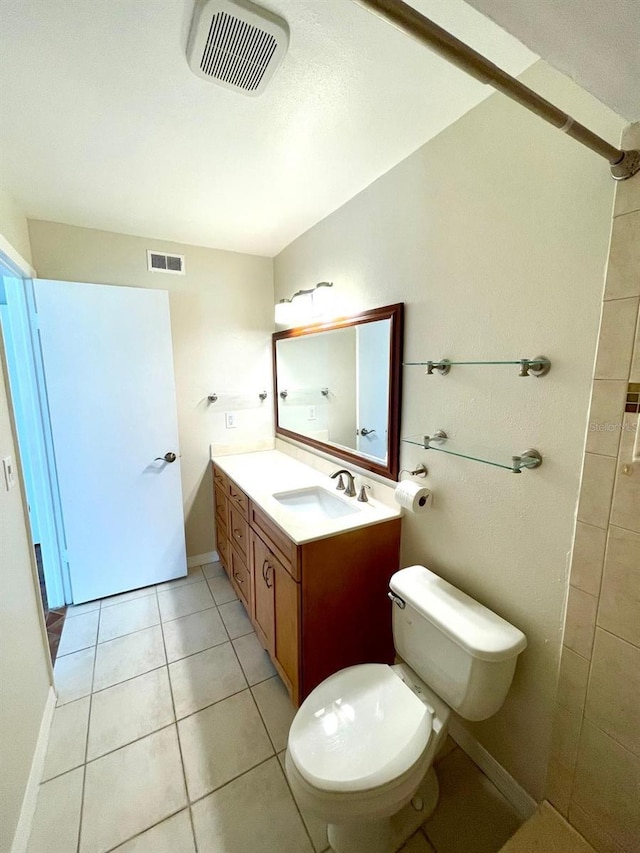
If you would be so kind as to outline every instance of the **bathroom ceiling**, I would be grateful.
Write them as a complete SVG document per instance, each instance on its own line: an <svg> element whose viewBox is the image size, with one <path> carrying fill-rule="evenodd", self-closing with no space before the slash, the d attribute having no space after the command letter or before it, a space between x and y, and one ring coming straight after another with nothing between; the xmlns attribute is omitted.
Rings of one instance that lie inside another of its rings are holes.
<svg viewBox="0 0 640 853"><path fill-rule="evenodd" d="M496 22L549 62L630 122L640 120L640 5L636 0L530 0L469 0L470 4Z"/></svg>
<svg viewBox="0 0 640 853"><path fill-rule="evenodd" d="M2 119L0 131L0 175L29 217L257 254L272 255L491 94L494 90L473 80L350 0L263 0L264 4L287 20L291 31L290 49L267 91L258 98L246 97L196 77L189 69L185 50L194 0L121 0L117 2L29 0L2 0L2 33L0 37L0 86L2 90ZM412 0L416 7L515 75L527 68L537 57L515 39L460 0Z"/></svg>

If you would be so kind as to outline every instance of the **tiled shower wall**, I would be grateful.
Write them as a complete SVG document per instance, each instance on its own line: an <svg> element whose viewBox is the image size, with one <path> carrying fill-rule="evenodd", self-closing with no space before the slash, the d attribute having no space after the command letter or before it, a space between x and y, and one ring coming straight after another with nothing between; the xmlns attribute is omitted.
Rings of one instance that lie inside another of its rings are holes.
<svg viewBox="0 0 640 853"><path fill-rule="evenodd" d="M640 849L640 462L630 464L638 418L635 391L630 385L640 383L640 173L617 187L599 340L594 374L588 432L571 565L570 582L546 797L598 850L607 853L638 853ZM624 148L640 148L640 123L629 128L622 139Z"/></svg>

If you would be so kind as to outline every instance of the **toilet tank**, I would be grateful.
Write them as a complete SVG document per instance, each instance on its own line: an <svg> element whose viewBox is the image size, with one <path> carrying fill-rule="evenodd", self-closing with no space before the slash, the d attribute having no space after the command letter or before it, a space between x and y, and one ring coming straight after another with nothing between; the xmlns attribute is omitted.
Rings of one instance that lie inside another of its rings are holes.
<svg viewBox="0 0 640 853"><path fill-rule="evenodd" d="M424 682L434 690L452 709L468 720L482 720L491 716L502 706L511 684L518 654L526 648L527 642L524 634L502 618L423 566L412 566L399 571L391 577L390 586L395 598L393 609L393 632L396 651Z"/></svg>

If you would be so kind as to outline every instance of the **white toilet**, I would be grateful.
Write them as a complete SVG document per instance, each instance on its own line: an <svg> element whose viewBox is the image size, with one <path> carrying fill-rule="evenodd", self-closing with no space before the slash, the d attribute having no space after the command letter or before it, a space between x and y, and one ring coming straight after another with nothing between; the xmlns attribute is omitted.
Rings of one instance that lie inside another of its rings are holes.
<svg viewBox="0 0 640 853"><path fill-rule="evenodd" d="M504 702L512 680L518 654L527 646L525 634L421 565L397 571L390 580L395 650L404 662L398 665L364 664L347 668L329 677L311 692L299 709L290 729L285 769L293 792L302 809L329 823L329 841L335 853L392 853L429 815L437 803L438 789L432 763L446 736L451 708L468 720L482 720L494 714ZM404 831L394 825L414 800L415 827L410 820L402 820Z"/></svg>

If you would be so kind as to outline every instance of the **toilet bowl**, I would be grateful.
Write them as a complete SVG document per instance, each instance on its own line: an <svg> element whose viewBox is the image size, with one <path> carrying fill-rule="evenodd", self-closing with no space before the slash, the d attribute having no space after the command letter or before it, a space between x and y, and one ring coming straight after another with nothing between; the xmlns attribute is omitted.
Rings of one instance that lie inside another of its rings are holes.
<svg viewBox="0 0 640 853"><path fill-rule="evenodd" d="M391 578L394 644L404 662L393 666L382 664L361 664L336 672L313 690L300 707L290 728L285 764L290 787L301 809L327 822L329 838L334 853L393 853L427 818L437 803L437 781L431 765L444 741L452 708L469 719L485 719L502 705L512 679L516 657L526 646L526 639L520 631L425 568L416 566L398 572ZM414 797L415 814L399 820ZM419 789L425 796L414 796Z"/></svg>

